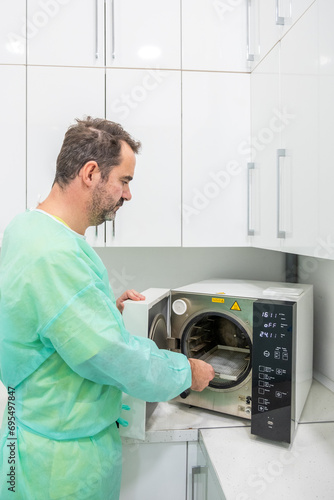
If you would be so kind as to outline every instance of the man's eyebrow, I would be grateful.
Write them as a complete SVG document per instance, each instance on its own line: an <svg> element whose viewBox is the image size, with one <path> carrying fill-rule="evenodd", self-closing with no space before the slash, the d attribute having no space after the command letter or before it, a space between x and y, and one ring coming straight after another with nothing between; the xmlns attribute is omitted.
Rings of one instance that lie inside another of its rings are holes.
<svg viewBox="0 0 334 500"><path fill-rule="evenodd" d="M129 175L121 177L122 180L126 180L130 181L133 180L133 177Z"/></svg>

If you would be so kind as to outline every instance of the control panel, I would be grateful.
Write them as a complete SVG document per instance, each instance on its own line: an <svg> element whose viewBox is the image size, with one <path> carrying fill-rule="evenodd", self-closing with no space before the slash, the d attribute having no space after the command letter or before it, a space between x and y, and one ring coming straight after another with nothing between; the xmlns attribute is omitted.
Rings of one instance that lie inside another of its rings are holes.
<svg viewBox="0 0 334 500"><path fill-rule="evenodd" d="M259 301L253 303L253 343L252 366L252 406L251 433L269 439L291 443L291 419L292 383L293 333L293 313L295 303L282 301Z"/></svg>

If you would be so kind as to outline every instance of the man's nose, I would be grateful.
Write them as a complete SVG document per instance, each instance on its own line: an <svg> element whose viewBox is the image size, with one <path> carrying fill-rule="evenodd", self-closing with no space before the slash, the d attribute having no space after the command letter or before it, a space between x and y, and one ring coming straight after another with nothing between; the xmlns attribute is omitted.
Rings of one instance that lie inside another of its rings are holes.
<svg viewBox="0 0 334 500"><path fill-rule="evenodd" d="M130 201L132 197L132 196L129 185L127 184L124 188L123 192L123 196L122 196L125 200Z"/></svg>

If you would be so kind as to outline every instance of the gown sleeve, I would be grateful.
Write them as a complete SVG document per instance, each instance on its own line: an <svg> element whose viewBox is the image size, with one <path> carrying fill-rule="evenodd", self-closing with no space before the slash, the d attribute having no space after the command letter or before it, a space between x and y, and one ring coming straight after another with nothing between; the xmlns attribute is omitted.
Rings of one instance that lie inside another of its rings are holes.
<svg viewBox="0 0 334 500"><path fill-rule="evenodd" d="M97 383L112 385L124 392L137 398L152 402L169 400L191 386L191 369L187 357L181 354L159 349L152 340L132 335L126 330L121 316L112 297L108 296L96 283L91 283L71 298L44 327L40 334L41 339L47 346L51 343L58 353L74 372L85 378Z"/></svg>

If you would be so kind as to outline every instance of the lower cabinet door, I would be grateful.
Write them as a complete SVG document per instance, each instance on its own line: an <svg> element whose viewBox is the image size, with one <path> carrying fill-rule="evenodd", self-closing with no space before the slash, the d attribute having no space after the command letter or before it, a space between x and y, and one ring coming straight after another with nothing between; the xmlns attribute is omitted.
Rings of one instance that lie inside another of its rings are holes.
<svg viewBox="0 0 334 500"><path fill-rule="evenodd" d="M220 485L209 459L207 457L203 452L199 443L197 442L188 442L188 449L187 474L187 500L226 500L226 499Z"/></svg>
<svg viewBox="0 0 334 500"><path fill-rule="evenodd" d="M186 500L186 478L187 444L184 442L173 442L169 443L123 443L123 468L120 500Z"/></svg>

